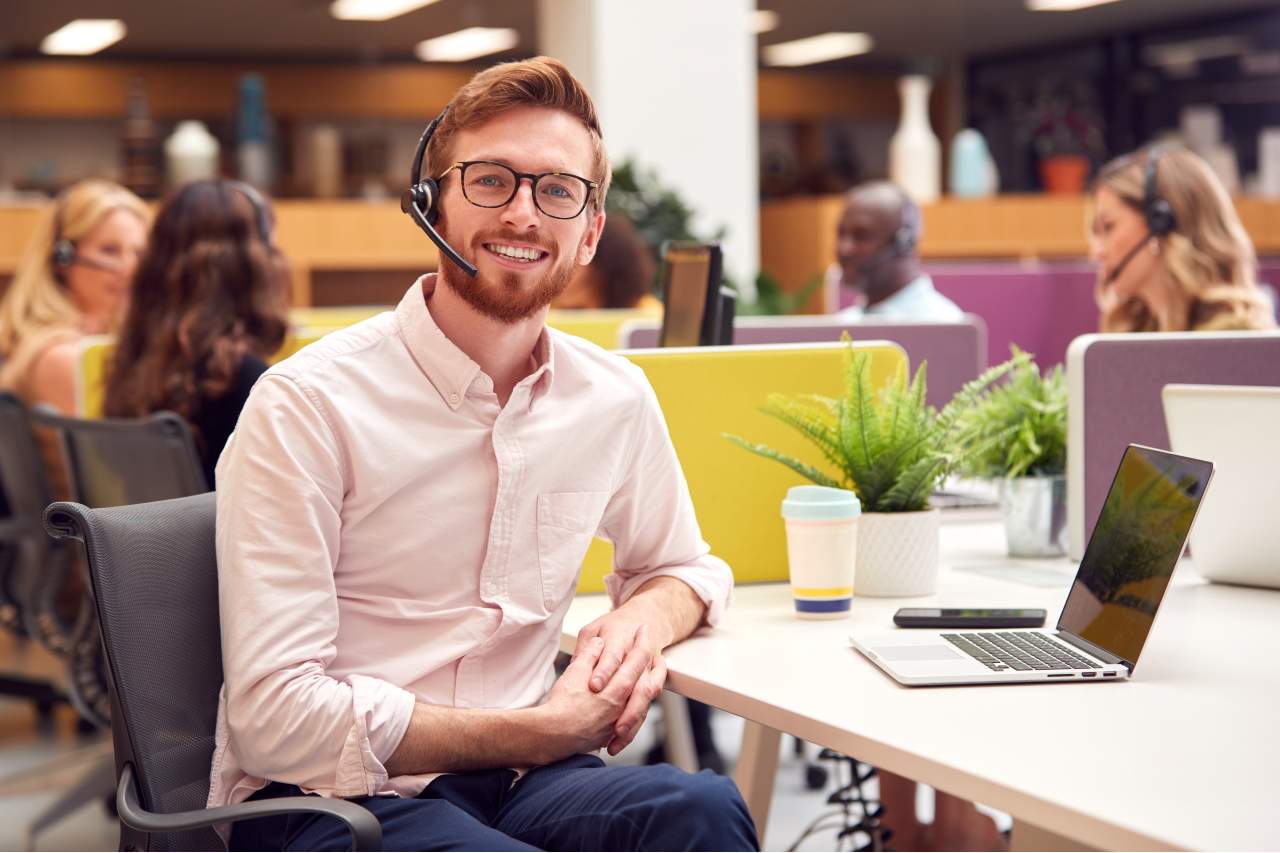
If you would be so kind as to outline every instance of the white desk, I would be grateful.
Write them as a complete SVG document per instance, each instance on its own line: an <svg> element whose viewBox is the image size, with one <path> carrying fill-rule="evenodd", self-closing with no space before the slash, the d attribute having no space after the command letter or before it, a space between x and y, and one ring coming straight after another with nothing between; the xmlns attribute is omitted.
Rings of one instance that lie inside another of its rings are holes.
<svg viewBox="0 0 1280 853"><path fill-rule="evenodd" d="M741 586L720 628L690 639L669 651L669 689L747 719L737 780L763 833L776 770L779 732L786 732L1015 816L1014 846L1038 829L1093 847L1108 849L1280 849L1280 638L1280 593L1207 584L1183 566L1175 576L1132 680L1123 682L928 688L902 688L846 644L853 628L892 629L891 614L902 605L1045 606L1052 629L1075 567L1065 561L1008 561L998 524L943 525L941 590L934 599L855 599L851 619L825 622L796 620L786 585ZM609 608L605 596L587 596L575 601L565 620L563 646L571 650L577 630ZM978 564L1015 576L1020 564L1040 579L1062 577L1055 589L998 579L963 570Z"/></svg>

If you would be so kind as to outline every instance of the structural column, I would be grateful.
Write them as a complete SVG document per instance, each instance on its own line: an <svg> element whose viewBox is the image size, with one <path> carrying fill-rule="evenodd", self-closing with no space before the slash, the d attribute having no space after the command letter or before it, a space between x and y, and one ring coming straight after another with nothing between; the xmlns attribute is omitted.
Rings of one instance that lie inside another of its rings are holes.
<svg viewBox="0 0 1280 853"><path fill-rule="evenodd" d="M646 0L643 4L618 0L538 0L539 50L564 62L589 89L599 111L607 148L615 165L629 159L677 192L694 211L694 231L710 235L723 228L726 270L750 295L759 266L758 138L756 38L747 21L755 0Z"/></svg>

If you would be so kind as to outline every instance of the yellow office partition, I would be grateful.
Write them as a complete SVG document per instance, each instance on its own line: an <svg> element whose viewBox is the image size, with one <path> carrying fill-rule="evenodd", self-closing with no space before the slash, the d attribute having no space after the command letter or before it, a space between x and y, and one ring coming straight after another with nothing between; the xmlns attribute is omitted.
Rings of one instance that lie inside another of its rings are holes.
<svg viewBox="0 0 1280 853"><path fill-rule="evenodd" d="M288 316L290 327L323 328L343 328L355 324L384 312L394 310L394 305L368 305L364 306L299 307L289 309Z"/></svg>
<svg viewBox="0 0 1280 853"><path fill-rule="evenodd" d="M677 349L635 350L622 353L644 369L658 397L687 480L702 532L713 553L729 562L738 582L786 580L787 574L785 535L779 507L787 488L807 481L778 463L751 454L723 439L723 433L733 433L820 465L820 453L792 429L758 411L770 393L841 395L843 344L831 343ZM891 379L899 364L906 364L906 355L898 345L886 342L854 343L855 349L871 353L871 378L877 389ZM603 578L612 571L612 546L596 539L584 560L578 592L603 592Z"/></svg>
<svg viewBox="0 0 1280 853"><path fill-rule="evenodd" d="M102 418L104 402L106 371L114 350L114 337L102 335L83 338L80 345L76 383L77 416L85 418ZM316 328L295 328L290 331L280 349L269 361L273 363L284 359L339 327L320 327Z"/></svg>
<svg viewBox="0 0 1280 853"><path fill-rule="evenodd" d="M653 309L593 309L553 310L549 312L546 324L558 330L589 340L603 348L613 350L619 348L619 333L624 324L632 320L661 318L661 307Z"/></svg>

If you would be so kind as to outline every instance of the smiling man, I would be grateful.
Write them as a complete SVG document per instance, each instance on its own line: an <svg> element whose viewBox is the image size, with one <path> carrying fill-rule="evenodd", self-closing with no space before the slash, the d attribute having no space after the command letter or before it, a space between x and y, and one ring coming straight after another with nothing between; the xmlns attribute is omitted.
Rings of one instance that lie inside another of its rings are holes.
<svg viewBox="0 0 1280 853"><path fill-rule="evenodd" d="M703 542L657 400L642 373L627 361L545 326L547 306L597 248L610 172L594 107L579 83L555 60L541 58L484 70L458 93L430 141L427 169L440 183L437 227L478 271L474 279L448 263L414 283L395 310L331 335L268 371L255 387L218 467L218 550L225 680L219 712L209 805L306 793L358 799L382 821L385 849L755 849L755 829L732 782L709 773L689 775L668 767L605 767L595 751L617 753L630 743L665 678L662 649L717 621L731 596L731 573ZM613 541L616 570L606 581L615 609L582 631L573 661L558 679L552 664L582 558L594 534ZM235 849L346 849L350 839L336 820L303 816L244 821L229 836Z"/></svg>

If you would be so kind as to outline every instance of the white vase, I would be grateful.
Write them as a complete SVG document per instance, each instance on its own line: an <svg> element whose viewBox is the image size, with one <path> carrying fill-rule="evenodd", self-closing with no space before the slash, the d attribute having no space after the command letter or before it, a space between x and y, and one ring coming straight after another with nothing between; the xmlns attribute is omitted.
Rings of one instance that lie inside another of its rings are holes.
<svg viewBox="0 0 1280 853"><path fill-rule="evenodd" d="M949 176L949 193L960 198L972 198L995 195L998 180L994 163L985 139L980 132L972 128L965 128L957 133L951 144Z"/></svg>
<svg viewBox="0 0 1280 853"><path fill-rule="evenodd" d="M854 596L883 597L906 597L931 595L937 590L940 510L930 509L924 511L896 513L864 513L859 519L854 587Z"/></svg>
<svg viewBox="0 0 1280 853"><path fill-rule="evenodd" d="M919 204L934 202L941 194L941 145L930 126L928 109L931 80L924 75L908 75L899 80L899 89L902 107L899 125L890 142L889 161L890 179L899 186Z"/></svg>
<svg viewBox="0 0 1280 853"><path fill-rule="evenodd" d="M202 122L194 120L186 120L179 123L164 145L167 181L170 187L177 187L192 181L213 178L218 175L219 143Z"/></svg>

